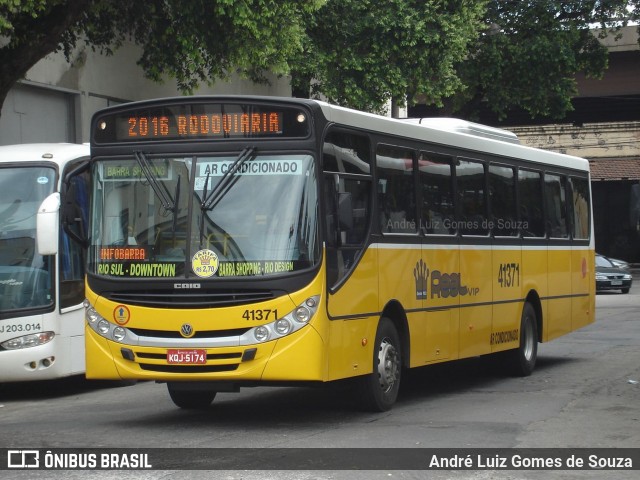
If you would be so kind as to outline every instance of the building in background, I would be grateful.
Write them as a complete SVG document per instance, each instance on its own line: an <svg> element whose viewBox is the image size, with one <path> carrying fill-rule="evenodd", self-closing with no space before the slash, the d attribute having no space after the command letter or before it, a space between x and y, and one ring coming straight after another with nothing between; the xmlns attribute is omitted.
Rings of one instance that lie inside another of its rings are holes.
<svg viewBox="0 0 640 480"><path fill-rule="evenodd" d="M168 78L165 83L159 84L145 78L142 69L135 64L141 52L135 45L127 45L117 50L113 56L105 56L93 51L88 47L80 47L75 51L70 63L59 53L50 55L39 62L27 73L26 78L13 88L5 100L0 118L0 145L39 142L65 142L80 143L88 141L90 119L94 112L107 106L125 102L160 97L181 95L174 80ZM291 90L288 79L273 78L271 85L257 85L248 80L217 81L213 87L202 86L195 94L253 94L291 96Z"/></svg>

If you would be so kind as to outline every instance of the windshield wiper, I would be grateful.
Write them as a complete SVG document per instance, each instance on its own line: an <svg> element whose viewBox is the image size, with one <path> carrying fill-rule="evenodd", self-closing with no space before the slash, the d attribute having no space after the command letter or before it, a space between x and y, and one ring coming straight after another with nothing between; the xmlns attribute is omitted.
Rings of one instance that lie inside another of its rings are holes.
<svg viewBox="0 0 640 480"><path fill-rule="evenodd" d="M244 163L251 159L255 158L256 147L246 147L236 158L226 172L222 176L222 177L214 189L208 194L207 193L209 174L207 174L204 187L203 196L203 200L201 204L201 210L211 210L229 190L234 182L233 178L235 174L241 167Z"/></svg>
<svg viewBox="0 0 640 480"><path fill-rule="evenodd" d="M175 214L177 209L177 198L180 192L180 179L178 176L178 183L176 187L176 199L174 200L165 184L158 181L158 176L151 166L145 154L140 151L134 151L133 154L140 167L142 172L156 195L159 199L163 208Z"/></svg>
<svg viewBox="0 0 640 480"><path fill-rule="evenodd" d="M245 162L255 157L256 147L245 147L233 162L229 169L225 172L216 186L208 194L208 187L210 175L208 172L203 189L202 201L200 206L201 210L200 225L199 224L200 234L200 250L202 247L204 232L204 227L205 211L213 209L215 206L224 196L233 185L234 181L234 175Z"/></svg>

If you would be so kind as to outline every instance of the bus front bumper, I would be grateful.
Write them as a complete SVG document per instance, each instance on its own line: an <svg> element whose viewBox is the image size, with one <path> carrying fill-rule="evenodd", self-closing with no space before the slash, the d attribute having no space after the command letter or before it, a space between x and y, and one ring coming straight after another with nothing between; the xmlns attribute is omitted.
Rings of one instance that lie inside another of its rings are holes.
<svg viewBox="0 0 640 480"><path fill-rule="evenodd" d="M121 344L101 337L88 326L85 330L87 367L86 376L90 379L108 379L115 380L126 379L168 381L273 382L324 381L326 374L322 338L310 324L289 336L265 343L245 346L212 348L196 348L188 347L184 349L132 346ZM192 358L187 354L195 350L206 355L206 363L169 363L169 353L181 352L183 357Z"/></svg>

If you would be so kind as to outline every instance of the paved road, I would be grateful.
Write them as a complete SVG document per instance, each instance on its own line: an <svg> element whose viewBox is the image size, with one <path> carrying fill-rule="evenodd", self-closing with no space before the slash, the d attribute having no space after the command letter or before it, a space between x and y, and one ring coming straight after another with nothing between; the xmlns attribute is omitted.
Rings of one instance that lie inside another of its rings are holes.
<svg viewBox="0 0 640 480"><path fill-rule="evenodd" d="M163 386L148 382L129 386L91 383L77 379L33 385L0 385L0 447L22 448L135 447L312 447L503 448L536 447L553 448L640 447L640 375L640 287L636 284L629 295L610 293L597 295L597 323L540 347L538 368L530 378L504 378L484 359L467 360L413 371L405 380L398 403L391 412L373 415L359 412L353 402L344 398L348 391L344 386L325 390L295 388L279 389L271 388L245 389L239 394L219 394L210 410L203 412L188 412L174 408ZM121 471L1 472L2 478L127 479L326 479L515 479L623 479L640 478L640 472L508 471L429 472L405 470L377 471L153 471L141 472Z"/></svg>

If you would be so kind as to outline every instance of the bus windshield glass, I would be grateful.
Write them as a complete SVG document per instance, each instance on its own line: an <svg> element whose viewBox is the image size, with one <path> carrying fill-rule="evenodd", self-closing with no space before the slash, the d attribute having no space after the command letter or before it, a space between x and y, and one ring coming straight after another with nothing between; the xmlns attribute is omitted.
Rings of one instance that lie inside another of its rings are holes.
<svg viewBox="0 0 640 480"><path fill-rule="evenodd" d="M211 278L280 275L309 268L317 264L320 258L317 229L318 201L314 158L307 154L264 154L248 149L237 155L169 158L146 155L137 151L132 158L95 161L93 169L92 227L88 271L101 276L134 277Z"/></svg>
<svg viewBox="0 0 640 480"><path fill-rule="evenodd" d="M46 307L53 303L51 257L38 255L36 241L36 213L43 200L54 191L56 171L52 168L43 166L37 167L16 167L0 168L0 243L0 311L6 311Z"/></svg>

